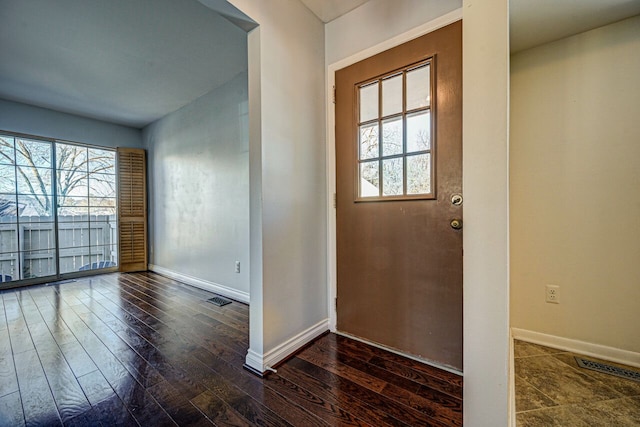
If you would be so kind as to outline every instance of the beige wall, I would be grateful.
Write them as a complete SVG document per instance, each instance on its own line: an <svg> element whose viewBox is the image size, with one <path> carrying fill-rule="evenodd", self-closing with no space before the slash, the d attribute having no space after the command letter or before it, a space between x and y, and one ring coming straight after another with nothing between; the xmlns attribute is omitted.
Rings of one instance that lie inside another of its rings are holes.
<svg viewBox="0 0 640 427"><path fill-rule="evenodd" d="M640 336L637 330L640 316L640 16L627 20L516 54L511 59L510 207L511 211L511 326L518 328L640 353ZM560 305L545 303L545 284L560 285Z"/></svg>

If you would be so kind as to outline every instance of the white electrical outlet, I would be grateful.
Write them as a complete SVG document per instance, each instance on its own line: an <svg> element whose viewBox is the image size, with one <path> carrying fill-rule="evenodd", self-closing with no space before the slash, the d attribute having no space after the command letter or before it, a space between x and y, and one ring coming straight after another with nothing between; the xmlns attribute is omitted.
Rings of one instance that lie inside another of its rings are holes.
<svg viewBox="0 0 640 427"><path fill-rule="evenodd" d="M552 303L559 304L559 286L555 285L546 285L546 302L548 303Z"/></svg>
<svg viewBox="0 0 640 427"><path fill-rule="evenodd" d="M240 273L240 261L236 261L235 264L235 271L236 273Z"/></svg>

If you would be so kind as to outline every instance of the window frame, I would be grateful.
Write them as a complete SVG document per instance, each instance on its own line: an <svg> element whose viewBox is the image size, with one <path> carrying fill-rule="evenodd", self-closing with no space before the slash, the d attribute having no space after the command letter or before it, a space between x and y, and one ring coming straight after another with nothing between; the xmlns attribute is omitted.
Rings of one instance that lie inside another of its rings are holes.
<svg viewBox="0 0 640 427"><path fill-rule="evenodd" d="M354 202L359 203L390 201L431 200L437 200L437 188L436 157L437 149L436 126L436 54L429 57L394 70L359 82L354 85L354 110L355 123L353 143L354 149L354 174L355 186ZM407 194L407 157L429 154L430 178L430 193ZM425 66L429 66L429 102L427 106L407 110L407 73ZM426 112L430 114L430 138L429 149L417 151L407 152L407 116ZM402 110L393 114L383 115L383 81L402 74ZM384 183L383 160L402 159L403 166L402 195L384 195ZM402 121L402 150L401 154L383 155L383 135L382 126L384 122L400 117ZM360 121L360 88L378 83L378 110L377 117L364 121ZM364 159L360 158L361 143L360 136L361 127L377 123L378 129L378 156ZM360 169L362 164L375 162L378 164L378 196L361 196L361 174Z"/></svg>

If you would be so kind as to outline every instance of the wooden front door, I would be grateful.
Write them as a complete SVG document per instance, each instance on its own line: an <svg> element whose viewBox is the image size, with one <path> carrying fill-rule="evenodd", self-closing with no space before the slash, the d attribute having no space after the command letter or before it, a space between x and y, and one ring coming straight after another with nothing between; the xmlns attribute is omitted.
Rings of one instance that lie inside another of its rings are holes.
<svg viewBox="0 0 640 427"><path fill-rule="evenodd" d="M462 22L457 22L336 72L337 327L338 331L462 371Z"/></svg>

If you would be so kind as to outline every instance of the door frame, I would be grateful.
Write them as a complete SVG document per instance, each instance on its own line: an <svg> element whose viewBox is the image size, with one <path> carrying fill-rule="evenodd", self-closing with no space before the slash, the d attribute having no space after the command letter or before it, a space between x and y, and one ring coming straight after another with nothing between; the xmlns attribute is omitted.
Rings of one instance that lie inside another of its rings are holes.
<svg viewBox="0 0 640 427"><path fill-rule="evenodd" d="M336 332L337 315L335 301L337 294L337 259L336 236L336 210L334 206L334 195L336 191L335 129L335 107L334 100L335 72L360 61L451 24L462 19L463 15L461 8L455 10L406 32L327 66L327 83L326 94L327 98L326 125L326 178L327 232L327 253L328 309L329 327L330 331ZM441 368L458 374L462 373L446 367Z"/></svg>
<svg viewBox="0 0 640 427"><path fill-rule="evenodd" d="M465 212L466 224L463 246L465 252L463 294L463 365L465 382L463 408L465 424L515 426L515 407L513 383L512 351L509 324L509 222L508 165L509 145L508 124L509 102L509 25L508 0L494 0L482 3L471 0L464 0L455 20L463 17L463 186L466 201ZM347 57L345 63L327 64L327 83L326 136L328 140L326 154L327 170L327 270L329 291L328 314L334 319L333 302L335 295L335 233L332 211L335 173L333 139L334 114L332 96L335 70L350 65ZM414 34L411 29L412 36L392 38L387 48L411 38ZM418 28L416 36L422 35L420 29L438 26L436 20ZM373 48L356 58L360 60L379 52ZM487 102L494 103L494 108L486 109ZM476 115L464 114L471 110L478 111ZM489 246L495 251L486 251ZM331 326L335 332L335 321Z"/></svg>

